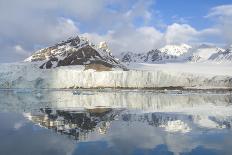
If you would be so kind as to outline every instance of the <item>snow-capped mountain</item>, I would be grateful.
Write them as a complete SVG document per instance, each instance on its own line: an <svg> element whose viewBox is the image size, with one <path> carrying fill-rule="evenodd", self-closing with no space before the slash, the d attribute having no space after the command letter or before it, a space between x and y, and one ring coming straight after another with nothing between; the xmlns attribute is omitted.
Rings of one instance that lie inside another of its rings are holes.
<svg viewBox="0 0 232 155"><path fill-rule="evenodd" d="M158 49L152 50L146 53L139 53L125 52L120 54L120 56L119 56L121 61L128 64L129 63L133 62L138 63L156 63L175 62L186 61L187 58L188 60L188 54L190 50L192 47L188 45L184 44L180 44L182 45L167 45L162 48Z"/></svg>
<svg viewBox="0 0 232 155"><path fill-rule="evenodd" d="M209 60L214 61L221 63L226 62L232 62L232 45L226 50L217 52L217 53L212 54L209 58Z"/></svg>
<svg viewBox="0 0 232 155"><path fill-rule="evenodd" d="M120 60L125 63L137 62L138 63L161 63L170 62L183 61L187 59L188 57L188 53L191 48L191 46L184 44L180 44L182 45L169 45L162 47L164 48L152 50L146 53L134 53L130 52L120 53L122 54L118 57L122 58Z"/></svg>
<svg viewBox="0 0 232 155"><path fill-rule="evenodd" d="M180 56L187 53L192 47L186 44L182 44L178 45L167 45L159 49L161 52L166 54L176 56Z"/></svg>
<svg viewBox="0 0 232 155"><path fill-rule="evenodd" d="M42 62L41 69L48 69L57 67L61 66L78 65L84 65L86 69L110 70L113 68L120 68L126 70L126 67L125 67L114 57L112 55L106 43L107 42L102 42L97 46L89 42L86 38L76 36L78 37L68 39L67 41L64 41L53 46L46 48L40 50L36 52L30 57L25 60L25 61L34 62Z"/></svg>
<svg viewBox="0 0 232 155"><path fill-rule="evenodd" d="M120 60L125 63L129 63L133 62L138 63L162 63L167 61L168 60L173 60L173 61L177 59L177 56L173 55L171 55L164 53L159 50L152 50L146 53L135 53L129 52L123 53L118 57L122 58Z"/></svg>
<svg viewBox="0 0 232 155"><path fill-rule="evenodd" d="M204 44L201 45L195 48L191 49L191 55L189 60L193 62L200 62L209 60L209 59L212 55L217 53L220 52L224 51L224 49L220 48L219 48L215 46Z"/></svg>
<svg viewBox="0 0 232 155"><path fill-rule="evenodd" d="M162 48L149 51L150 52L140 53L126 52L122 53L119 55L120 59L122 62L127 64L132 63L155 63L186 62L202 62L210 60L212 62L218 61L223 62L231 62L232 58L231 54L232 48L227 50L222 49L215 46L204 44L201 45L196 47L192 47L188 45L184 44L180 44L182 45L167 45Z"/></svg>

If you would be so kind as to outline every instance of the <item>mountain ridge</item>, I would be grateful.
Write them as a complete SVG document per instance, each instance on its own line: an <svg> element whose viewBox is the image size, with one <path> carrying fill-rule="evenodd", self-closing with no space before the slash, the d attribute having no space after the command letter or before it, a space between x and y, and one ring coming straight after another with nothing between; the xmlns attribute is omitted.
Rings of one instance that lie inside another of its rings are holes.
<svg viewBox="0 0 232 155"><path fill-rule="evenodd" d="M78 37L73 38L69 38L68 40L62 42L46 48L37 51L28 58L24 60L27 62L40 62L42 63L40 67L42 69L49 69L62 66L79 65L84 65L86 68L91 69L97 69L95 68L102 70L110 70L113 68L117 68L125 70L127 70L127 68L119 61L113 56L108 47L106 43L107 42L102 42L97 46L88 41L86 38L77 36Z"/></svg>
<svg viewBox="0 0 232 155"><path fill-rule="evenodd" d="M202 44L198 46L194 47L192 47L186 44L181 44L179 45L167 45L159 49L154 49L147 52L136 53L130 52L123 52L118 55L118 56L122 62L126 64L133 63L164 63L183 62L181 63L188 62L208 62L223 63L232 62L232 56L231 51L232 48L226 49L227 50L212 45Z"/></svg>
<svg viewBox="0 0 232 155"><path fill-rule="evenodd" d="M87 38L83 37L76 36L67 40L46 48L37 51L24 61L29 62L37 62L41 63L40 68L43 69L49 69L64 66L76 65L83 66L87 69L93 69L99 71L109 71L115 68L125 70L129 70L125 66L131 63L145 63L152 64L175 63L198 62L228 63L232 62L232 49L231 45L228 49L223 49L216 46L215 45L203 44L193 47L189 45L185 44L181 44L175 45L176 44L165 45L164 47L157 49L153 49L147 52L136 53L130 52L123 52L118 55L119 59L113 56L106 42L100 42L99 45L95 45L87 40Z"/></svg>

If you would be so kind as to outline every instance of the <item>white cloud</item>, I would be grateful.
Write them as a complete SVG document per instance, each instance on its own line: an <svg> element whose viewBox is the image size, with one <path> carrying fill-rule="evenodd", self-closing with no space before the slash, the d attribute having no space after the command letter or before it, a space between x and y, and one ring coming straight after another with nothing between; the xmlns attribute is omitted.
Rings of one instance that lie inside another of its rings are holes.
<svg viewBox="0 0 232 155"><path fill-rule="evenodd" d="M211 9L209 13L206 17L212 17L219 16L223 17L223 18L227 16L231 17L232 15L232 5L220 5L222 6L218 6Z"/></svg>
<svg viewBox="0 0 232 155"><path fill-rule="evenodd" d="M210 43L206 41L209 40L213 42L219 45L221 44L210 38L220 38L221 34L221 30L214 28L209 28L201 30L197 30L189 25L187 24L183 24L173 23L175 24L168 25L165 32L162 32L151 26L149 27L143 26L145 27L136 28L132 26L122 27L116 31L108 31L106 34L102 35L95 33L87 33L81 34L88 38L96 44L102 41L107 41L114 54L118 54L118 53L127 51L136 52L144 52L164 46L166 44L180 44L184 43L192 45L204 43Z"/></svg>
<svg viewBox="0 0 232 155"><path fill-rule="evenodd" d="M59 18L57 22L57 23L58 24L53 27L49 28L49 32L47 32L49 36L48 40L61 40L68 36L70 37L73 36L77 35L79 33L79 29L76 26L74 22L70 19L63 18Z"/></svg>
<svg viewBox="0 0 232 155"><path fill-rule="evenodd" d="M153 27L142 27L138 28L130 27L125 27L116 31L110 31L105 35L101 35L94 33L88 33L82 34L85 36L95 43L97 43L101 41L106 41L108 42L111 49L112 49L113 53L117 54L121 52L129 51L136 52L142 52L150 50L159 47L161 47L163 42L163 34L157 30Z"/></svg>
<svg viewBox="0 0 232 155"><path fill-rule="evenodd" d="M28 56L29 54L29 52L28 52L24 49L23 48L21 45L16 45L15 44L14 49L16 53L24 56Z"/></svg>
<svg viewBox="0 0 232 155"><path fill-rule="evenodd" d="M165 35L165 39L167 44L176 44L185 43L189 43L189 42L194 40L197 33L197 32L194 28L187 24L179 24L175 23L167 27L166 33Z"/></svg>
<svg viewBox="0 0 232 155"><path fill-rule="evenodd" d="M232 5L220 5L222 6L218 6L211 9L209 13L206 17L207 18L209 18L215 21L216 21L215 29L218 29L218 31L221 31L221 37L223 37L228 44L232 44L232 11Z"/></svg>
<svg viewBox="0 0 232 155"><path fill-rule="evenodd" d="M189 25L187 24L181 24L175 23L167 26L166 32L161 32L154 27L150 26L150 27L143 26L145 27L136 28L132 26L122 27L119 29L112 31L108 31L106 34L102 35L95 33L84 33L83 35L88 38L96 44L102 41L107 41L114 54L118 54L118 53L127 51L136 52L144 52L164 46L166 44L180 44L184 43L189 44L197 44L204 43L211 38L219 37L221 34L221 30L214 28L210 28L201 30L197 30Z"/></svg>

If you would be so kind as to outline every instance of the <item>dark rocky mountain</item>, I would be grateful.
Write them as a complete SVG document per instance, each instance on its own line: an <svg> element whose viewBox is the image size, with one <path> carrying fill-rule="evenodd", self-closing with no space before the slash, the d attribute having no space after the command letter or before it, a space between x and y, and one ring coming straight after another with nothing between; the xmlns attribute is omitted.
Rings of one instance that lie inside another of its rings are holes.
<svg viewBox="0 0 232 155"><path fill-rule="evenodd" d="M68 39L67 41L64 41L53 46L46 48L40 50L36 52L30 57L25 60L25 61L34 62L42 62L41 66L39 67L42 69L48 69L62 66L77 65L84 65L86 69L106 70L110 70L113 68L119 68L124 70L128 69L124 66L113 56L108 48L107 44L105 42L101 42L99 46L97 46L89 42L86 38L80 37L76 36L78 37Z"/></svg>

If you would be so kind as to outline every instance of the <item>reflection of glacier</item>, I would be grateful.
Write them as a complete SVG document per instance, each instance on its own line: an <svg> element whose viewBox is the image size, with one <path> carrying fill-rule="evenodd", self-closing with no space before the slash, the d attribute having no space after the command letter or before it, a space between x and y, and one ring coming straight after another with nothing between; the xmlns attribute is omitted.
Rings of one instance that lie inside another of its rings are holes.
<svg viewBox="0 0 232 155"><path fill-rule="evenodd" d="M11 91L0 91L0 108L3 112L4 110L13 111L29 111L32 109L43 107L61 108L66 109L71 108L73 109L82 107L89 108L99 106L118 108L126 108L130 109L154 112L177 112L204 113L205 110L208 113L212 111L212 114L223 115L231 115L232 95L230 94L217 94L197 93L193 94L189 93L177 94L162 94L154 92L144 91L146 92L136 91L114 91L110 92L104 91L105 92L93 91L81 91L81 95L75 95L70 91L27 91L22 93L18 90L13 90Z"/></svg>

